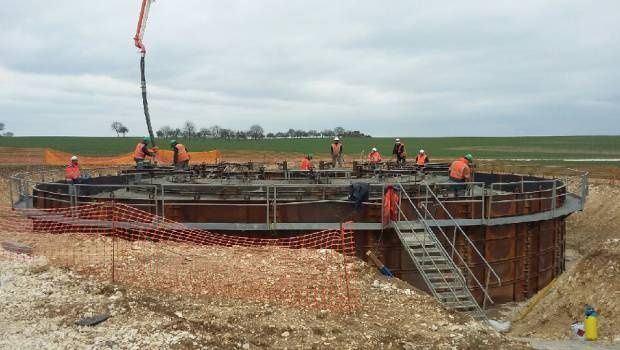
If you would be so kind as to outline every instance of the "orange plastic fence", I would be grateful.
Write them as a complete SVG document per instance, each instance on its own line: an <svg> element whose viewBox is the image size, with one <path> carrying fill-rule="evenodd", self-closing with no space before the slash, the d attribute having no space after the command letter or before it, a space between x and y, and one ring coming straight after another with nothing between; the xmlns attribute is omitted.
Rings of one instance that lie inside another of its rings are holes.
<svg viewBox="0 0 620 350"><path fill-rule="evenodd" d="M80 156L78 153L81 165L130 165L135 164L133 156L133 152L121 155L113 156ZM51 149L45 149L45 159L44 161L46 165L66 165L69 161L72 155L72 154ZM217 149L212 151L198 152L190 152L191 162L194 163L216 163L220 157L220 153ZM171 164L173 159L173 152L169 150L159 150L155 158L160 164Z"/></svg>
<svg viewBox="0 0 620 350"><path fill-rule="evenodd" d="M267 239L242 235L227 235L192 229L183 225L123 204L106 202L67 208L45 209L0 209L0 237L30 244L33 248L33 254L46 256L53 265L67 268L105 280L140 288L199 296L286 304L305 308L349 311L360 302L359 287L350 281L355 278L354 264L355 246L353 232L344 229L315 232L292 237Z"/></svg>

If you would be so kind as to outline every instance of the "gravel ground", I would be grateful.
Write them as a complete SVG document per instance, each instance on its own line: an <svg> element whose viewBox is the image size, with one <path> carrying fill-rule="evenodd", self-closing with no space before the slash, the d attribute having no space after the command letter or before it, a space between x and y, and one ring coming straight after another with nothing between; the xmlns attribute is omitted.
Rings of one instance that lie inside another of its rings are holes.
<svg viewBox="0 0 620 350"><path fill-rule="evenodd" d="M99 282L63 269L52 267L44 257L31 258L0 250L0 349L82 349L314 349L529 349L522 341L512 340L459 314L447 311L426 294L413 289L402 281L384 279L368 269L356 280L363 288L361 307L353 313L345 314L318 310L312 311L278 305L221 299L193 298L121 287ZM82 327L74 324L78 319L108 312L112 317L95 327Z"/></svg>

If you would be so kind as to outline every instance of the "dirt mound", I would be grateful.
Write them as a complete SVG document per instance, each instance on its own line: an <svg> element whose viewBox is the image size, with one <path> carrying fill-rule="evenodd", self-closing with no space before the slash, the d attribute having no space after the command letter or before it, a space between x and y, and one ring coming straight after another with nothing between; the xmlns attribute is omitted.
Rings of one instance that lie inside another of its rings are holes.
<svg viewBox="0 0 620 350"><path fill-rule="evenodd" d="M41 148L24 148L4 147L0 147L0 164L30 165L45 164L45 149Z"/></svg>
<svg viewBox="0 0 620 350"><path fill-rule="evenodd" d="M600 312L599 319L599 334L601 339L610 341L620 337L620 276L620 254L618 248L616 251L604 250L592 252L580 260L575 267L560 276L550 288L547 294L541 297L535 296L524 308L527 312L524 318L514 324L510 335L546 338L570 338L569 325L576 320L584 320L583 311L586 304L592 305ZM606 244L620 246L617 242L607 241Z"/></svg>
<svg viewBox="0 0 620 350"><path fill-rule="evenodd" d="M620 338L620 264L620 232L616 229L620 224L620 205L617 200L620 193L619 186L597 184L590 186L590 193L584 211L572 215L567 221L567 247L576 251L583 255L576 263L547 288L534 297L517 311L511 334L518 336L531 336L545 338L566 338L570 337L569 326L574 320L583 320L583 309L586 304L592 305L600 312L599 325L599 333L602 340L612 340Z"/></svg>
<svg viewBox="0 0 620 350"><path fill-rule="evenodd" d="M601 184L595 184L589 186L589 194L587 198L587 202L583 212L578 212L570 216L567 222L567 247L577 250L582 254L586 254L590 252L604 247L603 243L608 240L620 238L620 231L617 230L620 224L620 186Z"/></svg>

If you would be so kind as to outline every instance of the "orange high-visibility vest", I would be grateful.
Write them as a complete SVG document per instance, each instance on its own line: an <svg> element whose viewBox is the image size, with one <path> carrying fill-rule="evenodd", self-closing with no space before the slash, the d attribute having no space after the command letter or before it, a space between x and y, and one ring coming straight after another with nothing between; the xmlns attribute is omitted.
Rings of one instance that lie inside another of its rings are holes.
<svg viewBox="0 0 620 350"><path fill-rule="evenodd" d="M65 179L70 180L74 180L80 177L80 171L79 166L80 165L71 163L66 167L65 172Z"/></svg>
<svg viewBox="0 0 620 350"><path fill-rule="evenodd" d="M334 155L339 155L341 152L341 145L343 144L337 143L333 143L331 146L333 156Z"/></svg>
<svg viewBox="0 0 620 350"><path fill-rule="evenodd" d="M471 171L469 166L469 162L464 158L456 160L451 164L450 169L450 178L457 180L468 180L470 177Z"/></svg>
<svg viewBox="0 0 620 350"><path fill-rule="evenodd" d="M381 157L379 152L378 151L374 151L370 153L368 157L370 162L379 162L381 161Z"/></svg>
<svg viewBox="0 0 620 350"><path fill-rule="evenodd" d="M309 159L305 158L304 157L301 161L300 168L302 170L309 171L312 167L312 165Z"/></svg>
<svg viewBox="0 0 620 350"><path fill-rule="evenodd" d="M142 143L139 143L136 147L134 151L134 158L137 159L143 159L147 156L146 155L143 151L143 147L146 146Z"/></svg>
<svg viewBox="0 0 620 350"><path fill-rule="evenodd" d="M176 144L175 147L178 150L177 161L180 162L186 161L190 159L189 154L183 144Z"/></svg>
<svg viewBox="0 0 620 350"><path fill-rule="evenodd" d="M416 164L419 166L424 166L426 164L427 158L426 154L422 154L422 155L419 154L416 158Z"/></svg>

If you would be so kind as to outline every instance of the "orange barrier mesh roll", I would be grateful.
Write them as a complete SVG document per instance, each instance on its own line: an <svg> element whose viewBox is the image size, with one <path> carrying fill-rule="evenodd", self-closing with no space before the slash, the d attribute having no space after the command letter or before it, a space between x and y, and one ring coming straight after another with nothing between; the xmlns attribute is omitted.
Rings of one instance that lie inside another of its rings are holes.
<svg viewBox="0 0 620 350"><path fill-rule="evenodd" d="M103 279L135 287L207 297L240 299L258 302L271 302L308 308L347 311L359 304L359 289L352 285L355 245L352 232L344 229L315 232L292 237L268 239L237 235L216 234L207 231L191 229L183 225L123 204L107 202L67 208L47 209L0 209L0 237L32 245L34 255L46 256L52 264Z"/></svg>
<svg viewBox="0 0 620 350"><path fill-rule="evenodd" d="M79 156L80 164L85 165L131 165L135 164L133 153L122 154L124 155L110 156ZM45 154L44 161L46 165L66 165L69 161L72 155L72 154L51 149L45 149ZM212 151L196 152L190 152L190 162L195 163L216 163L220 157L220 153L217 149ZM156 155L155 159L161 164L171 164L173 160L173 152L170 150L159 150Z"/></svg>

